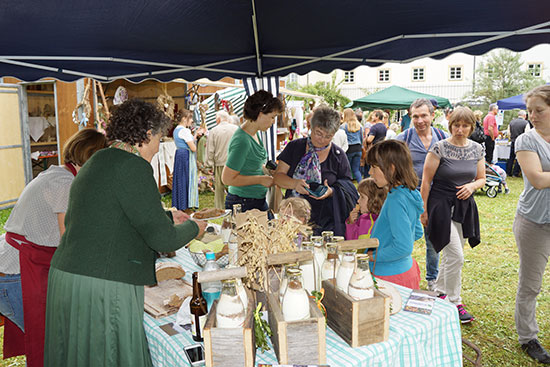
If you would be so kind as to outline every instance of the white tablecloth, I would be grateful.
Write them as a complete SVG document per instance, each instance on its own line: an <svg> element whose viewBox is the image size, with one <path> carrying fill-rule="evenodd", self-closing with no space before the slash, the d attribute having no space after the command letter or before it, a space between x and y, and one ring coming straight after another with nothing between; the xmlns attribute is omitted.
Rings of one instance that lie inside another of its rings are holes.
<svg viewBox="0 0 550 367"><path fill-rule="evenodd" d="M170 173L173 173L174 160L176 149L175 143L172 141L169 141L160 143L159 152L152 157L151 164L153 169L154 175L157 185L163 186L167 185L167 176L165 167L168 167Z"/></svg>
<svg viewBox="0 0 550 367"><path fill-rule="evenodd" d="M390 335L388 341L357 348L352 348L330 328L326 327L327 364L333 367L356 366L381 367L400 366L406 367L435 366L446 366L453 367L462 366L461 328L456 307L448 302L437 299L431 315L425 315L402 311L390 317ZM183 352L183 346L194 344L190 332L169 336L159 326L175 321L175 314L158 320L145 313L144 324L154 367L190 366ZM192 272L201 270L193 261L186 249L180 249L175 258L158 260L162 261L175 261L180 263L186 271L185 279L190 282ZM278 364L274 350L263 353L257 352L256 363L269 364ZM396 286L402 296L404 305L410 294L411 290L400 286Z"/></svg>

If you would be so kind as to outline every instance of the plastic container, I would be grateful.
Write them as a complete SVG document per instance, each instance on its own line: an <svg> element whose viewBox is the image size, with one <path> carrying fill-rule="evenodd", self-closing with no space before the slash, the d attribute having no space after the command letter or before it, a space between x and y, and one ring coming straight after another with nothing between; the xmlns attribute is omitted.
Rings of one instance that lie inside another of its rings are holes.
<svg viewBox="0 0 550 367"><path fill-rule="evenodd" d="M202 283L202 293L207 302L208 311L210 310L213 302L220 297L222 286L221 281L216 281L212 282ZM207 252L205 256L206 256L206 263L202 271L215 271L220 270L220 266L218 264L215 260L215 253L211 252Z"/></svg>

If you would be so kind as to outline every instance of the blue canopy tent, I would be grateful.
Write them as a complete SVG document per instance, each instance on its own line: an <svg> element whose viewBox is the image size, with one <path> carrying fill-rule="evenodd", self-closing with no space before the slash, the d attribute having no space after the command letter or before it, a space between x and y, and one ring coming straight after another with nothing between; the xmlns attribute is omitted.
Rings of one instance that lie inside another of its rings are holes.
<svg viewBox="0 0 550 367"><path fill-rule="evenodd" d="M440 59L457 52L479 55L501 46L516 51L526 50L537 44L550 42L550 1L524 0L519 7L516 0L463 0L458 7L454 0L426 0L421 2L406 0L314 0L292 1L241 0L225 1L168 0L160 2L149 0L98 0L93 2L57 0L43 1L19 0L3 2L0 11L0 76L11 76L28 81L49 77L67 81L89 76L104 83L122 78L137 82L146 79L168 81L180 77L190 80L206 77L215 81L227 75L236 78L282 76L292 72L303 74L313 70L329 72L337 68L348 70L364 65L374 66L389 62L407 63L425 57ZM364 14L375 14L366 23ZM499 21L487 21L488 14Z"/></svg>
<svg viewBox="0 0 550 367"><path fill-rule="evenodd" d="M526 105L524 100L524 96L525 95L521 94L519 95L518 95L503 99L497 101L498 106L500 110L524 109L525 109Z"/></svg>

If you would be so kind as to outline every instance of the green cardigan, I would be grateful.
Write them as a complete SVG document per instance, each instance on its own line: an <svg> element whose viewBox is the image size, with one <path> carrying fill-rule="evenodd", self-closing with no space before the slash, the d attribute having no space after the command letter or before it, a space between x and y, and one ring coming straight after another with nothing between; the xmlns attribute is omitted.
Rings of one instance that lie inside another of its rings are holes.
<svg viewBox="0 0 550 367"><path fill-rule="evenodd" d="M163 209L151 165L141 157L116 148L108 148L95 153L81 169L72 183L65 221L66 230L52 259L51 266L66 272L137 285L147 285L156 283L155 272L156 251L165 252L175 251L193 239L198 233L198 225L190 220L178 225L174 225Z"/></svg>

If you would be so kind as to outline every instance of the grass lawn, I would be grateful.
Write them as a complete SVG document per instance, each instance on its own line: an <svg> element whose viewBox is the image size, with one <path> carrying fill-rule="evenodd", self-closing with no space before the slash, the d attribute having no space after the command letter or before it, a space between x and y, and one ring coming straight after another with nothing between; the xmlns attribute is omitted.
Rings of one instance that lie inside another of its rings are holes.
<svg viewBox="0 0 550 367"><path fill-rule="evenodd" d="M465 250L465 263L463 271L463 288L462 297L468 311L476 317L476 321L468 325L462 325L463 336L480 347L483 353L482 362L484 366L537 366L534 362L522 352L517 342L514 320L514 307L518 276L519 261L512 231L512 225L518 199L523 187L523 180L516 178L509 178L509 185L512 192L508 195L499 194L497 198L491 199L481 192L476 193L476 199L480 215L482 243L474 249L467 246ZM550 295L549 291L550 279L550 272L546 272L542 291L538 299L537 316L540 330L539 339L545 347L550 348ZM425 274L425 245L420 240L415 247L413 255L419 264L423 275ZM0 360L0 367L24 366L24 358L13 358L5 361ZM201 208L213 206L213 194L205 194L200 197ZM0 211L0 233L2 233L4 223L9 215L9 210ZM162 199L169 205L171 197L167 196ZM0 328L0 344L3 336L3 328ZM465 361L464 367L472 365ZM424 280L420 287L426 287ZM466 353L470 354L471 350L465 349Z"/></svg>

